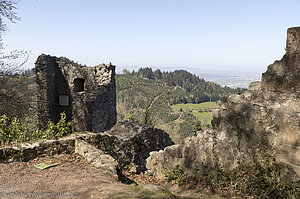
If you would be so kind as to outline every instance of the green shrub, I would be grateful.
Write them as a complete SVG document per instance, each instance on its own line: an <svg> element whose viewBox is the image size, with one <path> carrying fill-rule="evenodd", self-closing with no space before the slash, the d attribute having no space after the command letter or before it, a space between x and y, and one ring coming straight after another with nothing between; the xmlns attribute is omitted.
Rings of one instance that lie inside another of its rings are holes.
<svg viewBox="0 0 300 199"><path fill-rule="evenodd" d="M46 128L43 134L43 139L48 138L60 138L71 134L71 124L69 121L67 124L66 119L66 115L63 111L63 113L61 113L61 117L60 121L56 124L55 124L51 121L48 122L46 126Z"/></svg>
<svg viewBox="0 0 300 199"><path fill-rule="evenodd" d="M23 121L15 117L13 118L9 118L5 115L1 116L0 121L0 145L4 145L13 143L33 141L37 140L42 139L56 138L57 139L71 134L71 123L66 121L66 114L61 112L61 117L60 121L56 124L50 121L46 125L45 129L41 130L35 127L30 124L36 122L34 117L31 119L26 117Z"/></svg>
<svg viewBox="0 0 300 199"><path fill-rule="evenodd" d="M183 170L177 167L175 168L170 170L166 170L164 173L164 177L168 182L173 181L175 181L176 184L181 185L186 184L188 179L188 178L186 174L184 174Z"/></svg>
<svg viewBox="0 0 300 199"><path fill-rule="evenodd" d="M275 164L269 167L264 167L260 165L253 165L251 166L243 164L238 166L238 167L231 171L225 171L219 168L211 172L206 173L202 175L198 178L200 184L209 187L211 191L215 191L230 190L236 194L245 196L247 195L256 198L274 198L278 199L295 198L300 198L300 181L292 182L288 182L283 179L282 174L283 168L279 164Z"/></svg>

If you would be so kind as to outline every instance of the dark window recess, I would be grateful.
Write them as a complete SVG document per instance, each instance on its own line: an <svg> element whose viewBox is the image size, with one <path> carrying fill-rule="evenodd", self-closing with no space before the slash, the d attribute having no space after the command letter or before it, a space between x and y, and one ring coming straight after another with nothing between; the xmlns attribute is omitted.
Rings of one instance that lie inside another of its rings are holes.
<svg viewBox="0 0 300 199"><path fill-rule="evenodd" d="M80 92L84 91L84 89L85 79L80 78L76 78L74 81L74 92Z"/></svg>

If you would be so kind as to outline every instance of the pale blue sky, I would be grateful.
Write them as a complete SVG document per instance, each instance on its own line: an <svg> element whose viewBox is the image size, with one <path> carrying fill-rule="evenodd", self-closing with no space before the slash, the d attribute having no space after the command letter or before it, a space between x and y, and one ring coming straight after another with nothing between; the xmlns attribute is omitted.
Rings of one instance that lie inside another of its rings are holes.
<svg viewBox="0 0 300 199"><path fill-rule="evenodd" d="M42 53L58 56L65 56L82 64L91 65L111 62L121 68L125 66L144 66L205 68L222 70L257 71L262 72L266 70L267 66L283 56L285 44L287 27L300 26L300 0L295 0L22 0L18 5L18 14L22 19L15 24L8 24L9 31L4 37L4 42L8 50L17 49L31 50L31 57L26 66L32 68L38 55Z"/></svg>

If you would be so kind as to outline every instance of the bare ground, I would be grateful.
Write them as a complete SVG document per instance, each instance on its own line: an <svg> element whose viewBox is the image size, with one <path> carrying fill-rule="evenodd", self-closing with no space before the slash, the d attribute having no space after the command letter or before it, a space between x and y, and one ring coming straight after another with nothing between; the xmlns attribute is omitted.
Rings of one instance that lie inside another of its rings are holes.
<svg viewBox="0 0 300 199"><path fill-rule="evenodd" d="M189 190L182 190L175 186L166 185L162 193L158 193L154 190L145 190L145 184L157 184L159 186L165 183L154 179L142 179L140 183L144 186L127 185L120 182L114 177L100 169L95 168L90 164L81 156L77 154L72 154L70 155L57 155L49 157L45 157L37 158L28 162L14 162L6 164L2 163L0 165L0 198L67 198L86 199L93 198L100 199L123 198L144 198L142 199L151 198L220 198L212 195L208 195ZM33 166L41 162L48 163L58 163L58 166L42 170L36 168ZM134 180L140 184L138 177L134 177Z"/></svg>
<svg viewBox="0 0 300 199"><path fill-rule="evenodd" d="M85 159L79 155L75 154L70 155L57 155L50 157L37 158L28 162L14 162L7 164L0 164L0 198L9 198L15 193L15 198L19 198L16 196L22 196L21 198L97 198L107 198L110 193L123 190L127 188L127 186L118 181L111 176L107 174L87 163ZM47 162L58 163L60 165L43 170L38 169L33 166L42 162Z"/></svg>

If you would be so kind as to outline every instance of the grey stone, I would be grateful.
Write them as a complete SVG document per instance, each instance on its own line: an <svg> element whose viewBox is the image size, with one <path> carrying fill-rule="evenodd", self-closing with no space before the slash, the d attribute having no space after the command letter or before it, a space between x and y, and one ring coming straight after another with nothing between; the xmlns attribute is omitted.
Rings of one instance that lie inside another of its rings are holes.
<svg viewBox="0 0 300 199"><path fill-rule="evenodd" d="M257 91L261 89L261 82L259 81L255 81L257 82L251 82L249 86L248 90L253 91Z"/></svg>
<svg viewBox="0 0 300 199"><path fill-rule="evenodd" d="M115 177L117 178L117 172L118 164L116 160L112 157L109 155L104 153L102 150L98 149L94 146L82 140L77 139L75 143L75 153L77 153L81 155L86 158L89 163L93 164L96 168L100 168L106 171L111 174Z"/></svg>
<svg viewBox="0 0 300 199"><path fill-rule="evenodd" d="M212 169L216 166L216 162L214 158L213 146L214 146L213 131L204 130L206 131L200 131L197 136L189 137L179 144L167 147L163 151L151 152L149 157L146 161L146 165L147 169L154 173L157 178L163 178L165 170L170 170L178 167L184 170L185 173L189 175L196 175L203 172L206 172ZM221 162L228 167L228 165L231 165L231 159L225 159L225 158L220 161ZM216 149L215 153L224 152L222 146L220 149ZM225 142L216 138L216 141L220 143L220 147Z"/></svg>

